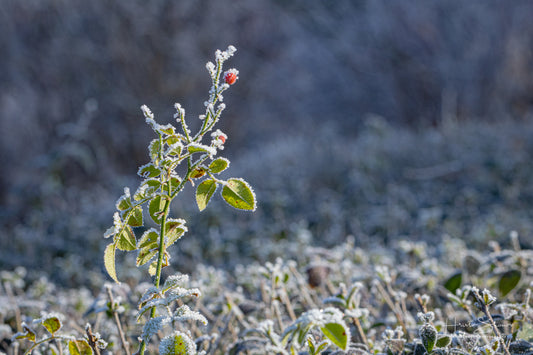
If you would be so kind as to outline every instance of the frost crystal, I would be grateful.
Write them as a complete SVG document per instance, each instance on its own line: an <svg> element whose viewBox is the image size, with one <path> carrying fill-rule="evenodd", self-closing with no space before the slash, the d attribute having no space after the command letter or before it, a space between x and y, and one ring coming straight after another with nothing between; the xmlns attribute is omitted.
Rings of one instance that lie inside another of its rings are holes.
<svg viewBox="0 0 533 355"><path fill-rule="evenodd" d="M185 111L181 106L179 103L175 103L175 105L174 105L177 112L174 114L174 118L177 119L181 117L185 117Z"/></svg>
<svg viewBox="0 0 533 355"><path fill-rule="evenodd" d="M145 342L149 342L150 338L160 330L164 325L168 324L172 321L171 317L165 316L160 316L151 319L147 321L143 328L143 331L141 336L142 338Z"/></svg>
<svg viewBox="0 0 533 355"><path fill-rule="evenodd" d="M196 311L192 311L187 305L182 305L184 306L179 307L176 311L173 318L175 320L181 321L188 320L195 320L207 325L208 321L207 320L203 315Z"/></svg>
<svg viewBox="0 0 533 355"><path fill-rule="evenodd" d="M147 120L149 119L153 120L154 118L154 116L150 109L145 105L142 105L141 107L141 111L142 109L144 115Z"/></svg>

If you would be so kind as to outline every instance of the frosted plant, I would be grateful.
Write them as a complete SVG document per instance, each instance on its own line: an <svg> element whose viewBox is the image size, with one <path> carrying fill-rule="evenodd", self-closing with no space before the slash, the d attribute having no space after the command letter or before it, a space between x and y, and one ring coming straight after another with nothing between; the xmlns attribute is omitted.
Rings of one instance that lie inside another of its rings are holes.
<svg viewBox="0 0 533 355"><path fill-rule="evenodd" d="M65 343L70 354L100 354L100 350L108 346L98 333L92 333L90 324L86 324L86 336L82 338L77 338L70 335L62 334L60 331L63 326L64 315L57 313L50 313L42 312L41 317L32 321L32 326L41 326L46 329L46 334L39 338L38 332L29 325L23 322L21 325L22 331L17 333L13 336L13 341L18 340L25 339L32 344L28 350L24 354L30 354L40 348L46 349L50 353L63 353L62 347L62 343Z"/></svg>
<svg viewBox="0 0 533 355"><path fill-rule="evenodd" d="M281 337L282 344L287 345L291 344L296 345L296 349L305 344L314 350L317 346L321 348L329 346L331 342L343 350L345 350L349 347L351 334L349 328L343 320L344 315L341 311L335 308L329 307L324 309L312 309L304 313L289 326L284 331ZM314 343L308 342L308 336L314 328L318 328L328 341L320 343L320 346Z"/></svg>
<svg viewBox="0 0 533 355"><path fill-rule="evenodd" d="M239 178L221 179L217 176L229 167L229 159L217 156L218 152L223 149L228 136L218 129L214 130L225 107L222 94L238 80L238 71L234 68L223 73L223 65L236 51L235 47L230 46L224 51L217 50L215 63L209 62L206 66L212 81L208 100L204 103L206 112L199 117L202 122L200 129L193 135L185 120L185 111L180 104L175 104L175 118L180 129L171 124L162 125L156 122L153 114L147 106L141 106L146 122L156 132L156 138L151 141L148 147L150 161L139 168L138 174L143 180L134 194L126 187L124 193L117 201L112 227L107 230L104 236L112 241L105 249L104 260L107 272L115 282L119 282L115 265L115 256L116 250L137 252L136 266L140 267L147 264L149 274L154 277L153 287L147 291L141 300L140 321L143 314L148 313L149 319L144 328L139 353L143 354L150 337L158 331L160 327L178 319L193 318L205 322L203 317L181 306L175 314L169 314L171 303L184 296L199 296L199 290L187 290L180 286L184 280L177 278L169 278L161 290L161 270L170 263L170 254L167 249L184 235L187 231L186 220L169 217L171 203L187 185L196 186L196 202L200 211L204 210L217 189L221 187L221 196L229 205L238 209L254 211L256 207L256 200L254 192L247 182ZM137 237L134 228L145 225L143 207L157 227L148 228L141 236ZM174 334L161 345L165 349L178 338L187 336L183 334ZM211 132L209 142L204 142L204 136ZM157 316L162 309L166 314Z"/></svg>

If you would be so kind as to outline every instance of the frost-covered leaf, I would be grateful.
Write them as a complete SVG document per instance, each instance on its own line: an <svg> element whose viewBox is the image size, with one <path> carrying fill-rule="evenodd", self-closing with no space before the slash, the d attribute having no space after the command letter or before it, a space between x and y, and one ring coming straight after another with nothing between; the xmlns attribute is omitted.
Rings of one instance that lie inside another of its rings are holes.
<svg viewBox="0 0 533 355"><path fill-rule="evenodd" d="M124 225L126 226L123 226L122 230L119 234L115 236L116 245L118 249L125 251L131 251L136 249L136 241L135 236L132 229L129 225Z"/></svg>
<svg viewBox="0 0 533 355"><path fill-rule="evenodd" d="M27 325L24 321L21 325L22 327L23 332L19 332L13 335L13 339L27 339L32 342L35 342L36 338L36 334L34 330Z"/></svg>
<svg viewBox="0 0 533 355"><path fill-rule="evenodd" d="M191 310L187 305L182 305L176 310L174 314L173 319L178 321L193 320L198 321L204 324L205 325L207 325L208 321L207 320L203 315L196 311Z"/></svg>
<svg viewBox="0 0 533 355"><path fill-rule="evenodd" d="M150 201L149 206L149 213L152 219L156 224L160 224L161 223L162 215L166 201L166 199L165 199L160 196L156 196Z"/></svg>
<svg viewBox="0 0 533 355"><path fill-rule="evenodd" d="M109 275L115 282L120 283L116 275L115 262L115 244L112 243L107 246L104 253L104 264L107 271Z"/></svg>
<svg viewBox="0 0 533 355"><path fill-rule="evenodd" d="M149 248L141 248L138 253L138 255L136 261L136 266L141 266L149 262L153 257L157 255L158 249L156 248L151 249Z"/></svg>
<svg viewBox="0 0 533 355"><path fill-rule="evenodd" d="M150 248L157 247L158 243L159 235L157 230L153 228L148 229L150 230L145 231L139 240L137 246L137 248Z"/></svg>
<svg viewBox="0 0 533 355"><path fill-rule="evenodd" d="M198 167L190 173L190 178L195 179L199 178L205 175L206 174L206 170L205 168L200 166L201 167Z"/></svg>
<svg viewBox="0 0 533 355"><path fill-rule="evenodd" d="M150 265L148 271L150 275L150 276L154 276L156 274L157 266L157 260L154 260Z"/></svg>
<svg viewBox="0 0 533 355"><path fill-rule="evenodd" d="M122 211L126 210L132 207L133 205L132 206L131 196L129 195L124 195L119 198L120 199L116 202L116 206L117 210Z"/></svg>
<svg viewBox="0 0 533 355"><path fill-rule="evenodd" d="M115 226L111 227L106 230L104 234L104 238L108 238L114 235L115 233L115 227L113 227Z"/></svg>
<svg viewBox="0 0 533 355"><path fill-rule="evenodd" d="M205 153L211 155L215 155L216 153L216 149L212 147L205 145L192 142L194 143L190 143L187 147L187 151L191 154L196 153Z"/></svg>
<svg viewBox="0 0 533 355"><path fill-rule="evenodd" d="M156 168L153 163L149 163L140 167L138 171L138 175L143 178L153 178L159 176L161 173L160 169Z"/></svg>
<svg viewBox="0 0 533 355"><path fill-rule="evenodd" d="M199 184L196 191L196 199L199 210L202 211L207 207L207 205L217 188L217 183L213 180L206 180Z"/></svg>
<svg viewBox="0 0 533 355"><path fill-rule="evenodd" d="M523 322L520 330L518 331L517 336L518 339L523 339L529 341L533 341L533 325L529 323L525 322Z"/></svg>
<svg viewBox="0 0 533 355"><path fill-rule="evenodd" d="M161 330L163 326L170 323L172 319L168 316L160 316L148 320L143 327L142 335L141 336L144 341L147 342L160 330Z"/></svg>
<svg viewBox="0 0 533 355"><path fill-rule="evenodd" d="M126 223L132 227L139 227L143 225L143 217L142 208L141 206L137 206L130 212L129 217Z"/></svg>
<svg viewBox="0 0 533 355"><path fill-rule="evenodd" d="M451 342L451 337L447 335L443 335L439 337L436 342L435 345L437 348L442 348L448 346Z"/></svg>
<svg viewBox="0 0 533 355"><path fill-rule="evenodd" d="M167 135L174 135L175 133L175 128L172 124L168 124L166 125L159 125L158 129L160 134L161 133Z"/></svg>
<svg viewBox="0 0 533 355"><path fill-rule="evenodd" d="M152 162L156 163L159 161L159 157L161 153L161 143L159 139L155 139L150 142L148 149L150 157Z"/></svg>
<svg viewBox="0 0 533 355"><path fill-rule="evenodd" d="M148 302L156 298L160 297L160 294L158 288L154 286L150 286L145 292L141 298L139 302L139 308L143 308L146 304Z"/></svg>
<svg viewBox="0 0 533 355"><path fill-rule="evenodd" d="M44 326L47 330L47 331L53 335L56 332L61 328L62 324L58 316L50 315L42 320L43 327Z"/></svg>
<svg viewBox="0 0 533 355"><path fill-rule="evenodd" d="M188 229L184 226L186 220L180 219L168 219L166 225L166 239L165 246L167 247L171 245L179 239Z"/></svg>
<svg viewBox="0 0 533 355"><path fill-rule="evenodd" d="M343 350L347 349L349 342L350 333L348 328L345 324L341 323L328 323L320 328L323 334L336 345Z"/></svg>
<svg viewBox="0 0 533 355"><path fill-rule="evenodd" d="M174 333L162 339L159 346L159 355L193 355L197 354L196 347L195 343L189 336L184 333L176 331Z"/></svg>
<svg viewBox="0 0 533 355"><path fill-rule="evenodd" d="M228 159L220 157L212 161L208 167L211 173L219 173L227 169L230 163Z"/></svg>
<svg viewBox="0 0 533 355"><path fill-rule="evenodd" d="M94 353L93 352L90 346L87 342L86 340L72 340L70 341L69 342L68 349L70 354L73 355L91 355Z"/></svg>
<svg viewBox="0 0 533 355"><path fill-rule="evenodd" d="M249 184L242 179L233 178L228 180L224 186L222 190L222 196L225 201L231 206L238 209L255 211L256 207L256 200L255 195Z"/></svg>
<svg viewBox="0 0 533 355"><path fill-rule="evenodd" d="M172 288L179 287L184 287L188 284L189 280L189 276L187 275L171 275L166 279L162 289L163 294Z"/></svg>
<svg viewBox="0 0 533 355"><path fill-rule="evenodd" d="M169 146L168 150L167 150L166 154L172 156L180 156L181 152L182 152L183 146L179 140L176 136L172 136L174 137L168 137L166 141Z"/></svg>
<svg viewBox="0 0 533 355"><path fill-rule="evenodd" d="M517 270L510 270L501 275L498 285L499 290L502 297L504 297L512 290L517 286L521 278L521 271Z"/></svg>
<svg viewBox="0 0 533 355"><path fill-rule="evenodd" d="M143 181L143 182L135 193L134 195L134 199L135 201L139 201L143 199L148 197L153 194L158 190L161 185L160 181L156 179L147 179Z"/></svg>
<svg viewBox="0 0 533 355"><path fill-rule="evenodd" d="M304 324L303 324L299 327L298 334L298 343L302 345L307 337L309 331L310 331L314 324L311 322L310 323Z"/></svg>

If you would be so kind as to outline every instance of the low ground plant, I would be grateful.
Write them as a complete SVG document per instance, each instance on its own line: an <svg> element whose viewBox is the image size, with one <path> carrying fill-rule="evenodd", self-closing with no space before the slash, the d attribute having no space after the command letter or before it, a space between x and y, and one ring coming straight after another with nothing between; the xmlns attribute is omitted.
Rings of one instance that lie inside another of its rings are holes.
<svg viewBox="0 0 533 355"><path fill-rule="evenodd" d="M46 274L30 279L24 267L0 273L0 350L12 354L144 354L224 354L235 355L268 354L533 354L533 312L531 308L531 290L533 279L533 251L512 231L506 244L486 243L481 250L470 250L462 240L446 236L433 243L396 238L386 245L377 241L362 250L351 235L327 248L313 246L313 233L321 232L305 223L293 225L289 236L277 245L279 257L235 266L233 270L217 268L200 263L194 264L192 276L176 273L171 262L171 248L187 231L185 220L171 217L170 205L189 186L193 186L197 209L203 211L219 189L223 200L236 209L254 211L257 204L255 194L247 182L239 178L223 179L220 174L228 168L230 160L218 156L228 137L215 127L224 109L222 93L238 80L238 70L223 71L223 65L236 50L231 46L225 51L216 51L216 62L206 64L213 84L198 131L193 134L187 124L183 107L175 105L178 126L158 124L147 106L142 107L146 121L157 134L148 146L150 162L140 167L138 173L143 180L133 194L127 187L117 202L112 227L105 232L108 243L104 253L104 266L113 282L104 284L96 291L83 286L67 289L56 286ZM443 174L419 169L406 172L415 181L440 178ZM456 167L446 165L445 176L456 173ZM132 258L117 259L117 251L129 253ZM374 134L388 135L386 128L376 127ZM147 283L144 270L153 278ZM384 168L368 166L370 172ZM429 228L429 224L420 224L420 229ZM301 178L290 182L301 184ZM320 173L332 174L332 169Z"/></svg>

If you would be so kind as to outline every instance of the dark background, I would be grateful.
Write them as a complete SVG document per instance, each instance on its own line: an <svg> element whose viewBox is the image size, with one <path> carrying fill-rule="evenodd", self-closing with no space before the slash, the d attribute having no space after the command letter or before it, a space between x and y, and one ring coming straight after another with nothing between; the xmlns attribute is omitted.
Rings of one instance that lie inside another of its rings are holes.
<svg viewBox="0 0 533 355"><path fill-rule="evenodd" d="M211 255L211 261L223 263L233 253L250 253L252 246L229 247L227 240L259 237L278 241L292 238L303 225L318 241L343 239L349 233L361 238L378 234L384 241L398 234L414 234L410 218L420 217L421 209L448 206L436 219L443 224L461 202L447 201L441 185L405 185L414 191L413 213L399 218L403 224L384 227L382 222L391 223L391 214L370 213L368 206L384 207L402 184L405 164L421 168L460 160L459 169L477 164L490 170L492 157L504 165L501 186L512 186L518 171L532 155L528 137L533 106L533 3L529 1L301 1L239 1L235 0L157 1L4 0L0 6L0 219L1 266L8 268L21 265L61 271L60 279L78 280L76 274L64 276L70 264L94 265L103 248L102 232L111 224L114 202L125 185L137 188L136 168L147 161L146 147L152 136L139 108L146 103L161 123L171 122L174 101L183 104L192 123L201 114L210 84L205 65L215 52L233 43L239 51L227 64L240 70L240 79L225 96L227 107L220 128L230 136L224 154L233 160L234 173L251 180L262 203L256 216L220 212L218 203L197 222L187 208L191 203L178 204L176 212L192 218L201 235L196 242L201 250L207 239L214 251L218 233L223 236L221 260ZM491 180L472 181L489 170L469 170L442 183L462 196L467 188L487 198L470 202L487 204L505 201ZM529 206L531 185L526 172L520 169L521 198L509 197L518 212ZM485 207L459 214L464 223L486 213ZM448 121L465 128L448 129L440 141L433 138ZM354 194L369 191L362 174L373 184L376 198ZM428 199L416 197L427 186ZM195 248L189 247L189 258L196 258ZM350 222L356 212L361 220ZM429 234L441 236L442 228ZM232 221L225 229L223 219ZM500 235L513 226L505 225Z"/></svg>

